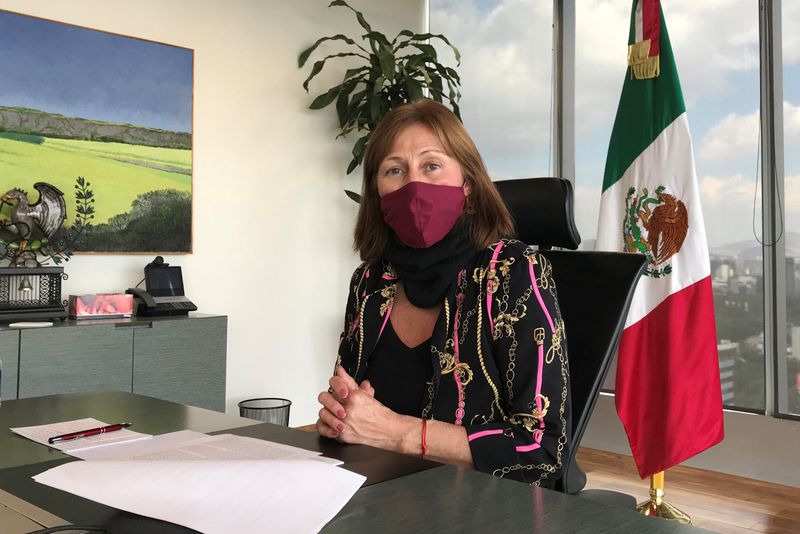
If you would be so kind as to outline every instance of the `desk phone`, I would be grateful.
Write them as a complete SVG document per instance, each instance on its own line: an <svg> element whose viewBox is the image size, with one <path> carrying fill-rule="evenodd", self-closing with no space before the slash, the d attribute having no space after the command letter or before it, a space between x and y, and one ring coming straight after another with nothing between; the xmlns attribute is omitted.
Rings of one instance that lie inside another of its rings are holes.
<svg viewBox="0 0 800 534"><path fill-rule="evenodd" d="M139 288L130 288L126 292L134 295L136 302L136 316L158 316L187 314L191 311L196 311L197 307L185 296L182 275L181 266L171 266L163 261L162 256L157 256L155 260L144 267L146 290Z"/></svg>

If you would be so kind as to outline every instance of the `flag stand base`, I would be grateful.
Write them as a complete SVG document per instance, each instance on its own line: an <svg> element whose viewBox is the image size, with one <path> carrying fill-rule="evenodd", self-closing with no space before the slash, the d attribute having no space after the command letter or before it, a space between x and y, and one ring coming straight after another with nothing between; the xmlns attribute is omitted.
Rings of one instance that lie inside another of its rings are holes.
<svg viewBox="0 0 800 534"><path fill-rule="evenodd" d="M637 505L637 511L644 515L658 517L684 524L691 524L691 517L677 508L663 500L664 494L664 472L662 471L651 476L650 500L641 503Z"/></svg>
<svg viewBox="0 0 800 534"><path fill-rule="evenodd" d="M653 500L649 500L637 505L637 511L645 515L658 517L684 524L691 524L691 517L667 502L661 501L661 504L656 504Z"/></svg>

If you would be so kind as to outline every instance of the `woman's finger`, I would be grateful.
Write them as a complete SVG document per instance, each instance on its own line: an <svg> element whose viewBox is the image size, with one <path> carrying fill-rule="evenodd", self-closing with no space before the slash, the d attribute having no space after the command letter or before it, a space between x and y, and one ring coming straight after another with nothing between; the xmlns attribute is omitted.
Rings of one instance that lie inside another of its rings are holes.
<svg viewBox="0 0 800 534"><path fill-rule="evenodd" d="M357 389L358 385L355 381L345 370L343 366L339 365L336 369L336 373L335 376L340 378L344 380L346 385L350 389Z"/></svg>
<svg viewBox="0 0 800 534"><path fill-rule="evenodd" d="M331 439L335 439L338 437L339 433L330 427L320 419L317 420L316 427L317 431L320 435Z"/></svg>
<svg viewBox="0 0 800 534"><path fill-rule="evenodd" d="M322 391L318 397L318 401L328 410L339 418L342 419L346 417L346 411L342 405L336 397L328 391Z"/></svg>
<svg viewBox="0 0 800 534"><path fill-rule="evenodd" d="M344 423L328 410L324 408L319 411L319 419L326 425L331 429L338 434L340 434L345 431L345 427Z"/></svg>
<svg viewBox="0 0 800 534"><path fill-rule="evenodd" d="M346 399L348 395L351 388L348 385L347 381L338 376L334 376L329 379L329 390L336 396L340 399Z"/></svg>
<svg viewBox="0 0 800 534"><path fill-rule="evenodd" d="M361 389L367 393L372 397L376 396L375 395L375 391L368 379L365 380L360 383L360 389Z"/></svg>

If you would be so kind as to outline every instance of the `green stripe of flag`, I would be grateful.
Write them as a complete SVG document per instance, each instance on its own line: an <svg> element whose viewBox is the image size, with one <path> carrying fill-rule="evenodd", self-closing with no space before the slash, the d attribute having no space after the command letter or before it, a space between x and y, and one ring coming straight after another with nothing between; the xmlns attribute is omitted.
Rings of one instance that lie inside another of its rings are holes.
<svg viewBox="0 0 800 534"><path fill-rule="evenodd" d="M628 68L610 141L603 182L603 192L618 181L633 162L656 138L663 130L686 110L664 18L662 4L661 19L660 60L660 76L652 79L639 80L631 78L631 67ZM631 19L629 43L633 42L635 31L635 22L634 13L636 4L634 0Z"/></svg>

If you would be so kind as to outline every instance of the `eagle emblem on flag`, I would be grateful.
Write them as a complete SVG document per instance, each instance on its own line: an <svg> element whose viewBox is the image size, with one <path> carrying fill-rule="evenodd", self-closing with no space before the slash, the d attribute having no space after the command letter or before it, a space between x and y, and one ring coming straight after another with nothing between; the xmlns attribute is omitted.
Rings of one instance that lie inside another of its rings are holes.
<svg viewBox="0 0 800 534"><path fill-rule="evenodd" d="M624 251L645 254L649 263L645 275L657 278L671 274L672 267L668 260L680 251L688 231L688 211L683 201L668 193L664 186L657 186L652 197L647 187L643 188L639 194L634 186L629 188L625 200L626 209L623 224Z"/></svg>

